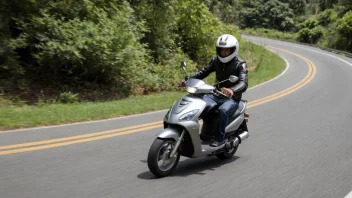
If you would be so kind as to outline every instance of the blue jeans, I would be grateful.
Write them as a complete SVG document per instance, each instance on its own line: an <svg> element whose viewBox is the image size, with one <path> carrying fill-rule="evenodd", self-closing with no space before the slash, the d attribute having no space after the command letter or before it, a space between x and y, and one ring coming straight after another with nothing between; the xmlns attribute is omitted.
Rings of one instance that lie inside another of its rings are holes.
<svg viewBox="0 0 352 198"><path fill-rule="evenodd" d="M203 98L207 105L219 105L219 122L217 127L218 131L217 136L216 134L215 140L219 142L223 142L225 139L225 129L228 123L228 121L231 115L234 114L238 107L238 103L233 100L234 99L226 98L215 97L212 95L208 96L206 96Z"/></svg>

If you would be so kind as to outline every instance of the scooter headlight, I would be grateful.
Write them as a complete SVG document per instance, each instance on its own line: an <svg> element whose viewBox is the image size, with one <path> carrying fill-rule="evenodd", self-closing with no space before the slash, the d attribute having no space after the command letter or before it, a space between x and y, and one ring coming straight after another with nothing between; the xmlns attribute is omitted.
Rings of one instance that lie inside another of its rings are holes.
<svg viewBox="0 0 352 198"><path fill-rule="evenodd" d="M195 110L188 112L182 115L179 119L181 121L187 121L192 120L194 116L198 113L198 110Z"/></svg>
<svg viewBox="0 0 352 198"><path fill-rule="evenodd" d="M191 93L195 93L197 90L197 88L193 87L189 87L187 86L186 88L187 92Z"/></svg>

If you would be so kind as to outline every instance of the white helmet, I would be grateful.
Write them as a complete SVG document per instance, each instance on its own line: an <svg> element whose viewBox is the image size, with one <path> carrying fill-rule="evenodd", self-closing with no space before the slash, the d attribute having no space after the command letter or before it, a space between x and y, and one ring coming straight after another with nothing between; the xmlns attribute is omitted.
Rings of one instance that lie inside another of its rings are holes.
<svg viewBox="0 0 352 198"><path fill-rule="evenodd" d="M233 59L237 54L238 53L239 45L238 40L233 36L229 34L224 34L218 38L216 45L216 52L219 59L222 63L226 63ZM221 52L221 48L230 48L231 50L230 55L229 55L226 57L221 57L220 50Z"/></svg>

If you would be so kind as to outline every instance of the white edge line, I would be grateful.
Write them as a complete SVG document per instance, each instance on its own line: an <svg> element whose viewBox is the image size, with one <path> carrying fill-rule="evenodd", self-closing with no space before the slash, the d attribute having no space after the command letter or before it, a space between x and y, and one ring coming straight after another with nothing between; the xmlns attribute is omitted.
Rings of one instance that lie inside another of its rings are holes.
<svg viewBox="0 0 352 198"><path fill-rule="evenodd" d="M352 198L352 191L347 195L346 194L345 198Z"/></svg>
<svg viewBox="0 0 352 198"><path fill-rule="evenodd" d="M164 110L155 111L146 113L130 115L131 116L123 116L115 118L104 119L100 120L88 121L78 122L66 124L53 125L49 126L35 127L22 129L18 129L10 130L0 131L0 134L3 133L17 132L21 132L33 130L43 129L52 128L56 128L60 127L76 125L93 123L109 121L114 120L124 119L132 117L140 116L157 113L165 111L169 110L168 109L164 109ZM271 82L277 79L285 74L288 70L290 66L289 67L289 62L284 58L282 57L286 63L286 69L279 75L274 78L255 86L248 89L247 88L248 91ZM276 53L275 52L269 49L267 49L274 53Z"/></svg>
<svg viewBox="0 0 352 198"><path fill-rule="evenodd" d="M303 49L314 52L326 55L337 59L349 65L350 66L352 66L352 63L349 62L343 59L333 55L326 53L310 49L304 48L298 46L294 46L294 47Z"/></svg>
<svg viewBox="0 0 352 198"><path fill-rule="evenodd" d="M273 42L276 43L283 45L290 46L306 50L322 54L335 58L347 64L352 67L352 63L349 62L343 59L338 57L335 55L330 54L325 52L318 51L316 50L308 49L308 45L307 48L299 46L298 46L299 44L292 43L283 41L279 41L274 39L262 38L263 37L248 36L254 38L254 40L256 40L265 39ZM310 46L309 48L311 48Z"/></svg>
<svg viewBox="0 0 352 198"><path fill-rule="evenodd" d="M290 66L289 67L289 62L284 58L282 57L286 63L286 69L279 75L274 78L272 78L272 79L260 84L250 88L247 90L250 90L258 87L264 85L273 81L284 75L288 70Z"/></svg>

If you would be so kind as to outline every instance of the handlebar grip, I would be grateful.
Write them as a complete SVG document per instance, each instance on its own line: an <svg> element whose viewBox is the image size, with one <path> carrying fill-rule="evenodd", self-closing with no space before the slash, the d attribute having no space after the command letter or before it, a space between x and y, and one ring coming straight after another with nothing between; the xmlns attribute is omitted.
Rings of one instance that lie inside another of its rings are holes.
<svg viewBox="0 0 352 198"><path fill-rule="evenodd" d="M224 97L228 98L228 96L227 96L223 93L219 91L216 89L214 89L216 93Z"/></svg>

